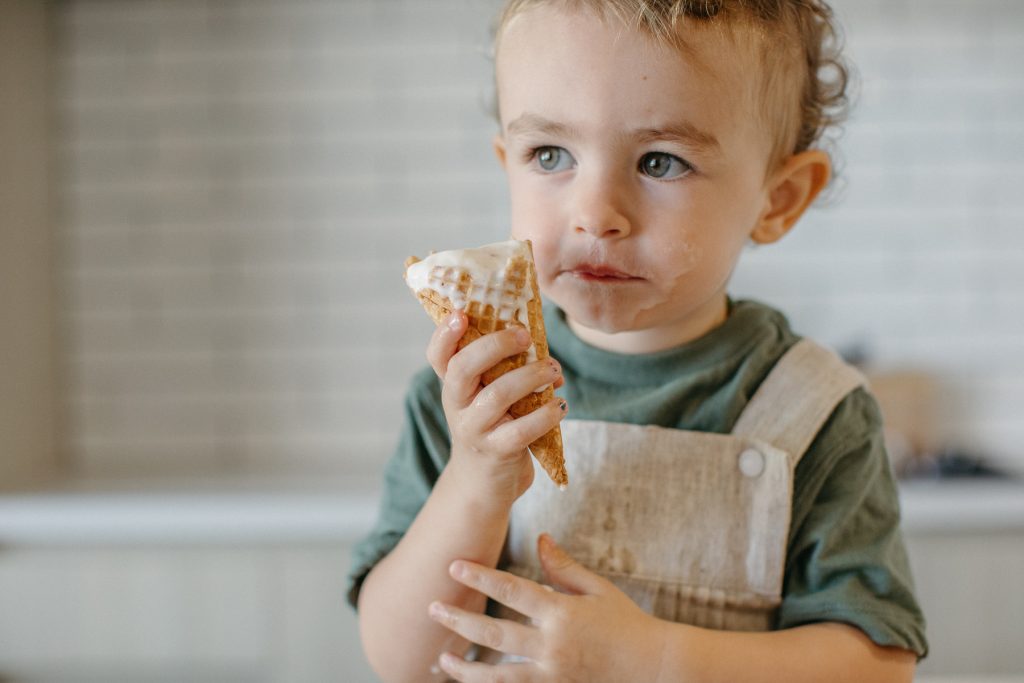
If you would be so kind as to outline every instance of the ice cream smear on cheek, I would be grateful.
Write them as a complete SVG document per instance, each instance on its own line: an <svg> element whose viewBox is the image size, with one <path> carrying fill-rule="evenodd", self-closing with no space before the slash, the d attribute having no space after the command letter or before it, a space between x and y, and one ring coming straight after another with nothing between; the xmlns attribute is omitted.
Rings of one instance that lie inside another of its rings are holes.
<svg viewBox="0 0 1024 683"><path fill-rule="evenodd" d="M455 310L465 311L472 301L478 303L482 309L491 308L496 318L504 322L517 322L525 326L529 325L528 304L535 296L530 278L526 277L524 282L512 279L509 267L516 258L532 261L532 257L526 241L511 240L474 248L437 252L407 267L404 278L414 293L429 289L448 299ZM527 351L527 362L537 361L536 348L531 344Z"/></svg>

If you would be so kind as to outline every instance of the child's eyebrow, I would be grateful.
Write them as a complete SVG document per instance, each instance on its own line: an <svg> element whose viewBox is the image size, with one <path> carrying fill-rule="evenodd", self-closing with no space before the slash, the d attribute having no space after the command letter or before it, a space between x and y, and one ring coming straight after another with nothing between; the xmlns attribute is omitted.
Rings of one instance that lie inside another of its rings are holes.
<svg viewBox="0 0 1024 683"><path fill-rule="evenodd" d="M640 129L634 132L636 138L643 143L658 141L679 142L699 149L704 152L717 152L721 150L721 146L718 140L713 134L704 131L689 122L683 121L669 124L658 128Z"/></svg>
<svg viewBox="0 0 1024 683"><path fill-rule="evenodd" d="M540 133L553 136L569 138L579 137L578 132L574 127L560 122L553 121L533 113L525 113L509 123L506 129L509 135L529 133Z"/></svg>
<svg viewBox="0 0 1024 683"><path fill-rule="evenodd" d="M657 141L678 142L708 153L721 151L721 145L714 135L699 128L690 122L680 121L653 128L643 128L632 131L626 137L644 144ZM509 135L532 133L539 133L556 137L573 139L579 137L578 129L570 125L551 120L533 113L525 113L509 123L506 130Z"/></svg>

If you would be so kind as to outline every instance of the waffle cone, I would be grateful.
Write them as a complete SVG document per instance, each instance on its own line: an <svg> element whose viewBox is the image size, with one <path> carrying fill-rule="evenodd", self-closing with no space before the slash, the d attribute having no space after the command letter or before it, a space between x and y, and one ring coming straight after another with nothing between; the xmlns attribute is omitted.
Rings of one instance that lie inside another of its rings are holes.
<svg viewBox="0 0 1024 683"><path fill-rule="evenodd" d="M534 351L538 360L549 358L549 353L535 268L532 258L532 245L526 241L528 258L516 256L510 259L506 267L504 282L516 295L529 287L533 295L527 304L527 320L505 320L493 306L470 298L463 309L468 319L468 329L458 343L459 350L486 334L518 325L527 327L532 338ZM555 484L563 488L568 482L560 427L557 426L530 444L529 449ZM427 312L438 326L457 309L450 298L432 289L422 289L415 294ZM514 403L508 413L517 418L528 414L554 399L553 387L549 385L540 392L532 392ZM464 294L471 292L474 284L468 272L437 266L431 276L454 286ZM528 354L524 352L504 359L483 374L481 381L485 386L510 371L528 363ZM420 260L411 256L405 263L406 268Z"/></svg>

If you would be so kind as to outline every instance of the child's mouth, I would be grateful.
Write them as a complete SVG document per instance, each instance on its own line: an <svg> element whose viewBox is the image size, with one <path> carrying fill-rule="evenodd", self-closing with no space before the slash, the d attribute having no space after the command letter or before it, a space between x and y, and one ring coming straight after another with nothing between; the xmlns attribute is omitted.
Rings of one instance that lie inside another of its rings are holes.
<svg viewBox="0 0 1024 683"><path fill-rule="evenodd" d="M642 280L642 279L608 266L600 265L581 264L569 271L572 276L582 281L612 284L635 282Z"/></svg>

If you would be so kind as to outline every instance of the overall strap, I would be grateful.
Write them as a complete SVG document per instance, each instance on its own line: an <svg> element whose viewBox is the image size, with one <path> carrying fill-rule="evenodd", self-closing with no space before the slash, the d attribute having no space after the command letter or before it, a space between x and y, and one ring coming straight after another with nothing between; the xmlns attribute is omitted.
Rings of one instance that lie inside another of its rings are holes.
<svg viewBox="0 0 1024 683"><path fill-rule="evenodd" d="M783 355L759 387L734 426L733 434L766 442L788 453L793 467L799 461L836 407L851 391L866 383L864 376L832 351L806 339L802 339Z"/></svg>

